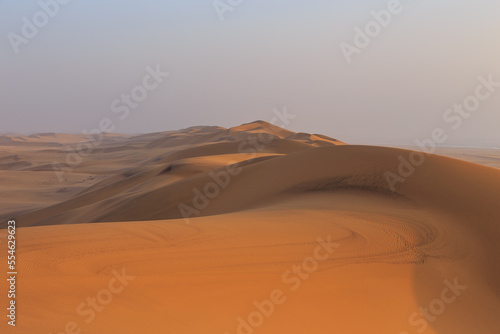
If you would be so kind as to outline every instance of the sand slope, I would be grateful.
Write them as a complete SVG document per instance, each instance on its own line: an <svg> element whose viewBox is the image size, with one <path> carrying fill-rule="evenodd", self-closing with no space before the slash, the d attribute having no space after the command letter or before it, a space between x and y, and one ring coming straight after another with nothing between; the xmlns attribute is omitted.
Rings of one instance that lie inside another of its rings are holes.
<svg viewBox="0 0 500 334"><path fill-rule="evenodd" d="M15 330L6 327L5 333L60 333L71 320L85 333L418 333L498 333L500 305L500 248L500 170L440 156L425 156L425 162L392 191L386 179L386 172L398 173L400 157L408 158L412 151L368 146L335 145L336 141L320 135L294 134L257 122L230 129L215 127L196 127L176 132L137 136L99 148L101 155L85 162L87 172L98 170L99 163L109 162L100 178L77 190L76 183L68 188L75 192L46 201L44 208L17 215L20 239L19 256L19 322ZM113 278L113 270L134 276L88 324L89 314L82 316L76 310L89 297L99 296ZM237 168L238 172L200 209L195 206L196 189L203 193L206 185L215 182L213 175L221 175ZM239 146L253 140L260 133L271 133L274 139L255 151L237 150ZM256 304L269 300L276 290L281 291L280 303L266 309L260 322ZM192 206L198 212L186 220L182 218L179 205ZM46 193L54 193L55 183L47 181ZM8 183L8 173L46 173L9 170L3 180ZM79 170L68 174L68 178L85 173ZM237 330L242 321L246 322L245 329ZM22 203L20 194L13 202ZM38 179L50 180L45 174Z"/></svg>

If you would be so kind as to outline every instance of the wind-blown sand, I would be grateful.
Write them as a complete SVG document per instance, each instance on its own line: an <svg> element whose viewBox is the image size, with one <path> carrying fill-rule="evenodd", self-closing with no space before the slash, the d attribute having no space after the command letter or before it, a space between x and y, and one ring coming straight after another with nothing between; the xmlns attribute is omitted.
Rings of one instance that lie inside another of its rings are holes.
<svg viewBox="0 0 500 334"><path fill-rule="evenodd" d="M427 155L424 163L392 191L385 177L387 172L397 173L401 156L408 157L411 151L392 148L348 145L326 136L295 133L260 121L233 128L203 127L129 137L109 134L83 161L63 174L61 183L52 168L53 162L66 160L65 145L75 145L82 140L79 136L48 134L39 138L0 138L1 224L4 229L7 219L16 218L18 227L18 315L16 329L3 323L1 333L73 333L64 326L78 326L82 333L389 333L500 333L500 258L500 170L443 156ZM114 271L133 276L91 320L87 298L105 298ZM260 312L254 302L268 307ZM5 240L6 230L1 230L1 240ZM280 301L271 305L264 300ZM181 209L190 213L183 217Z"/></svg>

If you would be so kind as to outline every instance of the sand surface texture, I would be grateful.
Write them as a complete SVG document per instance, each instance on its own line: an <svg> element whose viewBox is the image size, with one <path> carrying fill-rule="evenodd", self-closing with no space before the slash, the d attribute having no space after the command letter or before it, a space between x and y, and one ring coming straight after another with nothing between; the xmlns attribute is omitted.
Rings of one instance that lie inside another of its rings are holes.
<svg viewBox="0 0 500 334"><path fill-rule="evenodd" d="M275 334L379 333L390 334L437 333L500 334L500 171L495 165L499 153L482 151L480 156L486 165L435 155L418 155L406 149L350 145L326 136L292 132L260 121L228 129L217 127L194 127L183 130L132 136L106 134L83 155L75 148L86 139L79 135L44 134L27 137L15 135L0 137L0 205L2 252L6 254L7 220L17 219L17 327L8 326L4 314L0 333L78 333ZM78 155L69 156L68 146ZM460 158L460 152L447 152ZM419 162L408 165L401 161Z"/></svg>

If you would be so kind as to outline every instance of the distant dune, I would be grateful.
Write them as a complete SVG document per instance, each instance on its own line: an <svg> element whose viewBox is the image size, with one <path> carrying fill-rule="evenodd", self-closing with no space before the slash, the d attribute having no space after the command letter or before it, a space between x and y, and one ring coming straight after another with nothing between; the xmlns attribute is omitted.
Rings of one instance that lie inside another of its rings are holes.
<svg viewBox="0 0 500 334"><path fill-rule="evenodd" d="M424 161L393 188L386 174L401 175L401 161L413 155L411 150L353 145L319 134L296 133L259 120L229 129L211 126L133 136L106 135L84 152L75 148L86 139L78 135L42 134L26 137L0 136L1 227L5 228L6 220L16 218L19 238L19 320L17 328L2 329L2 333L62 333L68 322L75 322L83 333L298 333L464 333L500 333L500 242L500 169L437 155L422 155ZM76 309L108 286L113 270L135 277L90 321Z"/></svg>

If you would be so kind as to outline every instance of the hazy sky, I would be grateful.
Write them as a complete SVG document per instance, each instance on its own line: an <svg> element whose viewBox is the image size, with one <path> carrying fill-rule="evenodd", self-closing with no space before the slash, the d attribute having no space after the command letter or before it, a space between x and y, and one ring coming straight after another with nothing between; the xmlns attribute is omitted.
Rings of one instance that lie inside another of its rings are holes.
<svg viewBox="0 0 500 334"><path fill-rule="evenodd" d="M111 118L116 127L115 132L138 133L177 129L195 125L233 126L259 119L272 121L273 109L287 107L289 113L297 115L287 128L292 130L326 134L350 143L381 143L408 144L417 139L427 138L435 127L445 128L450 137L446 145L500 146L500 88L488 98L455 130L442 119L444 111L474 94L480 76L492 75L500 83L500 2L488 0L401 0L400 12L392 15L392 21L347 63L339 44L344 42L354 45L355 27L364 28L373 18L369 12L386 9L390 1L288 0L244 0L231 11L225 11L221 20L211 0L151 1L109 0L74 0L62 5L52 18L43 14L38 0L0 0L0 132L79 132L96 128L102 118ZM149 68L158 66L171 74L122 120L111 110L112 103L142 84ZM33 24L34 16L41 27L35 36L26 39L26 19ZM24 39L15 52L12 41L14 35ZM47 4L56 0L41 0Z"/></svg>

